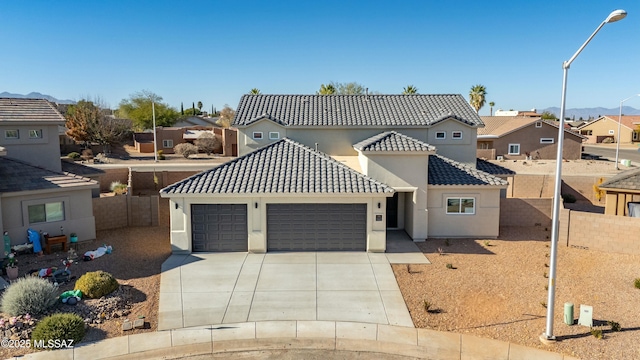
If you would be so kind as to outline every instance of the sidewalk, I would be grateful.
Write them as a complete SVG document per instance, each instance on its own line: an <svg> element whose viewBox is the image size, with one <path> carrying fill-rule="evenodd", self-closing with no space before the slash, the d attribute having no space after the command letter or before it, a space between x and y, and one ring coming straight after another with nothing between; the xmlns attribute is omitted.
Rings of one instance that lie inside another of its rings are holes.
<svg viewBox="0 0 640 360"><path fill-rule="evenodd" d="M391 354L415 358L447 360L452 359L473 359L518 360L525 359L548 360L573 360L577 358L501 341L476 337L471 335L378 324L324 321L265 321L205 326L124 336L82 345L71 349L33 353L17 359L56 360L87 359L106 359L111 358L130 359L180 358L190 356L260 350L259 351L290 349L294 350L345 351Z"/></svg>

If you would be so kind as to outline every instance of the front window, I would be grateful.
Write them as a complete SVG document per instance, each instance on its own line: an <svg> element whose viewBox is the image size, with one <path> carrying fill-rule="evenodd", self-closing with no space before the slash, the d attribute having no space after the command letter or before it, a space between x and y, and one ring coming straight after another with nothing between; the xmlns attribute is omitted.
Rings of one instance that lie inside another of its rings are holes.
<svg viewBox="0 0 640 360"><path fill-rule="evenodd" d="M438 139L446 139L446 132L442 131L438 131L440 132L436 132L435 138Z"/></svg>
<svg viewBox="0 0 640 360"><path fill-rule="evenodd" d="M276 140L280 138L280 136L279 132L269 132L269 139L272 140Z"/></svg>
<svg viewBox="0 0 640 360"><path fill-rule="evenodd" d="M475 198L447 198L447 207L446 214L475 214Z"/></svg>
<svg viewBox="0 0 640 360"><path fill-rule="evenodd" d="M263 133L261 132L253 132L253 136L252 134L253 139L258 140L262 140L263 138Z"/></svg>
<svg viewBox="0 0 640 360"><path fill-rule="evenodd" d="M5 138L8 139L19 139L19 130L15 129L16 130L5 130Z"/></svg>
<svg viewBox="0 0 640 360"><path fill-rule="evenodd" d="M49 222L64 221L64 207L63 202L56 202L54 203L50 203L34 205L28 206L29 224Z"/></svg>
<svg viewBox="0 0 640 360"><path fill-rule="evenodd" d="M42 130L40 129L32 129L34 130L29 130L29 138L32 139L41 139L42 137Z"/></svg>
<svg viewBox="0 0 640 360"><path fill-rule="evenodd" d="M520 153L520 144L509 144L508 153L510 155L519 155Z"/></svg>
<svg viewBox="0 0 640 360"><path fill-rule="evenodd" d="M535 127L538 128L542 128L542 123L541 121L538 121L535 123Z"/></svg>
<svg viewBox="0 0 640 360"><path fill-rule="evenodd" d="M452 134L452 139L462 139L462 131L453 131Z"/></svg>
<svg viewBox="0 0 640 360"><path fill-rule="evenodd" d="M173 140L171 139L166 139L164 140L163 141L163 147L166 148L173 148Z"/></svg>

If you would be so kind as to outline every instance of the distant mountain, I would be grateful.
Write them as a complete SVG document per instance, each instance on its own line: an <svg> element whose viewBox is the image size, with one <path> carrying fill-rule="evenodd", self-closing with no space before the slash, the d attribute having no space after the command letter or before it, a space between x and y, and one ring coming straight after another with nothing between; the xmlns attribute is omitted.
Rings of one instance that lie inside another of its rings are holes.
<svg viewBox="0 0 640 360"><path fill-rule="evenodd" d="M32 92L26 95L11 93L7 92L0 93L0 98L19 98L42 99L46 99L52 102L60 104L75 104L77 101L69 100L59 100L49 95L42 94L37 92Z"/></svg>
<svg viewBox="0 0 640 360"><path fill-rule="evenodd" d="M618 115L620 111L620 108L609 108L597 107L595 108L590 108L568 109L565 110L565 117L574 118L578 120L582 117L583 120L587 120L591 117L592 119L596 119L600 116L609 115ZM640 115L640 110L627 106L623 106L622 111L623 115ZM550 112L554 114L558 117L560 116L560 108L556 107L550 107L541 111L546 111Z"/></svg>

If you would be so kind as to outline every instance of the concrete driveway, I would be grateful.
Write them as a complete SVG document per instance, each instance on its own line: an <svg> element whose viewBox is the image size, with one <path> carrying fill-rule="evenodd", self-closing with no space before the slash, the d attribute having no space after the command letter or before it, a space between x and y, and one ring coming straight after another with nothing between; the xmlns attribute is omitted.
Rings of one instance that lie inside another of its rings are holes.
<svg viewBox="0 0 640 360"><path fill-rule="evenodd" d="M429 263L422 253L409 252L391 254L356 252L290 252L259 254L243 253L197 253L189 255L172 255L162 266L158 329L162 330L196 326L274 320L310 320L347 321L414 327L389 263Z"/></svg>

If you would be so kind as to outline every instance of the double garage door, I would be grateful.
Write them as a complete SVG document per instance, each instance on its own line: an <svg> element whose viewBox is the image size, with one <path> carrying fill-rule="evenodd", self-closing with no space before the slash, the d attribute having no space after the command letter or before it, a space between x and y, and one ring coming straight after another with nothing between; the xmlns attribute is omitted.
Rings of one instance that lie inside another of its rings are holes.
<svg viewBox="0 0 640 360"><path fill-rule="evenodd" d="M267 204L267 251L366 251L366 204ZM246 204L192 204L192 231L193 251L248 251L247 214Z"/></svg>

